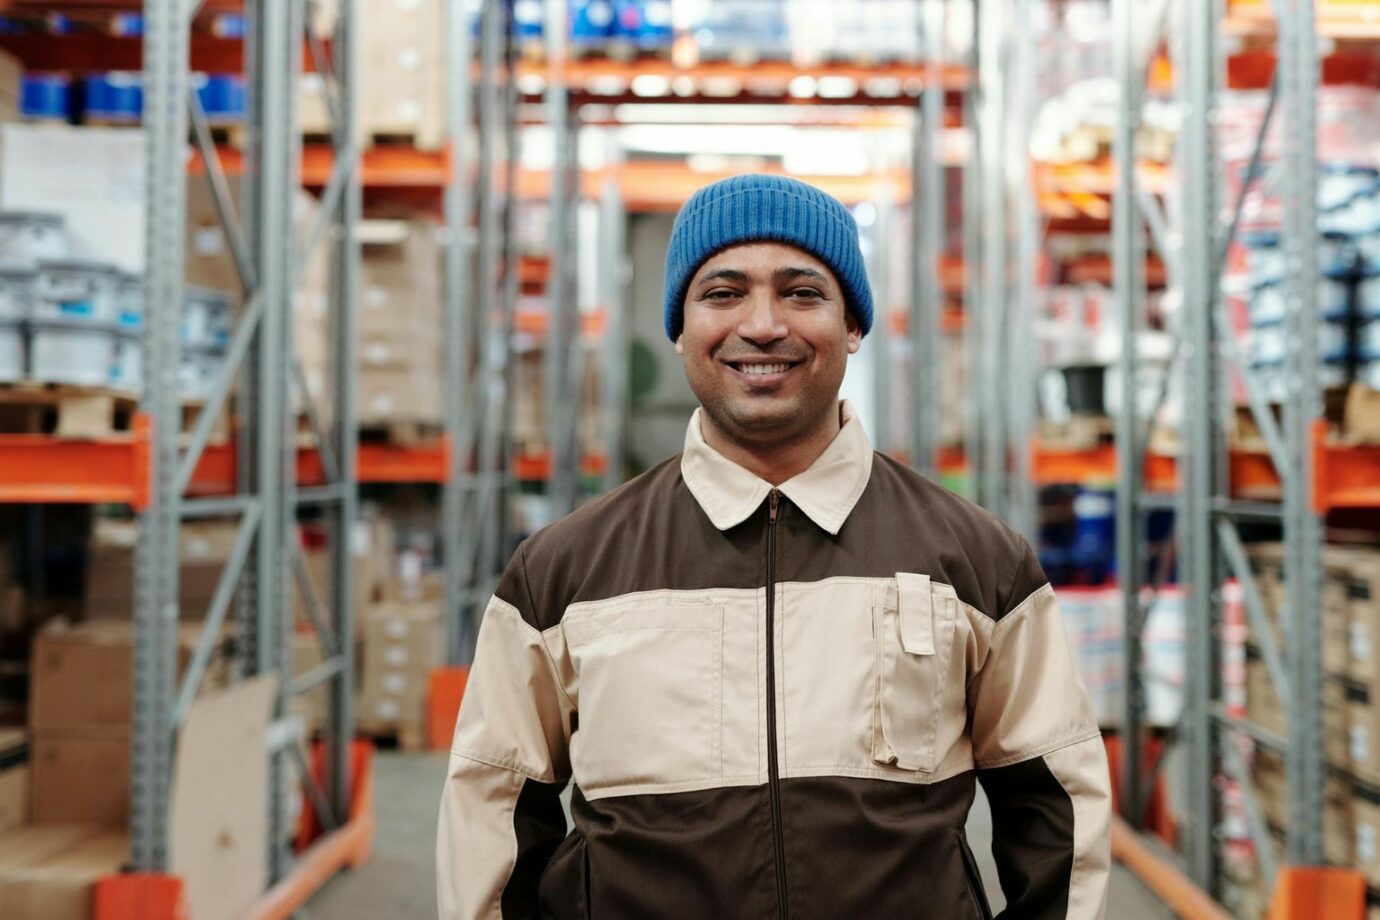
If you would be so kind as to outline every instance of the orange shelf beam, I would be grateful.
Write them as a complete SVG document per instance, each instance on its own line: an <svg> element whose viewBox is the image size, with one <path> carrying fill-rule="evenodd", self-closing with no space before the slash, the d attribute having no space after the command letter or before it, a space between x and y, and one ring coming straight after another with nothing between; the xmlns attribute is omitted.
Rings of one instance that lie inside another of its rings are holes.
<svg viewBox="0 0 1380 920"><path fill-rule="evenodd" d="M1231 920L1231 915L1175 866L1154 853L1122 818L1113 815L1112 822L1111 849L1113 858L1132 872L1166 904L1177 916L1186 920Z"/></svg>
<svg viewBox="0 0 1380 920"><path fill-rule="evenodd" d="M1315 509L1320 513L1339 508L1380 508L1380 445L1343 445L1328 441L1326 422L1319 420L1314 423L1313 440L1314 448L1313 461Z"/></svg>
<svg viewBox="0 0 1380 920"><path fill-rule="evenodd" d="M912 86L929 85L926 64L894 64L874 66L830 65L802 67L786 61L764 61L749 65L740 65L729 62L703 62L689 66L680 66L670 61L658 60L618 61L601 57L569 62L564 74L569 88L580 93L611 82L629 83L636 77L652 76L675 80L687 77L694 81L736 81L757 86L773 85L782 92L790 81L799 77L835 77L849 79L859 83L880 78L896 79ZM969 70L957 65L945 65L940 82L948 89L964 89L971 81ZM519 78L534 77L545 79L549 72L544 62L520 63L518 70Z"/></svg>
<svg viewBox="0 0 1380 920"><path fill-rule="evenodd" d="M69 440L41 434L0 434L0 503L113 503L128 504L137 510L146 507L149 501L152 426L148 417L141 414L134 419L129 435L96 440Z"/></svg>
<svg viewBox="0 0 1380 920"><path fill-rule="evenodd" d="M536 482L549 480L551 462L549 452L536 453L521 455L514 461L514 474L520 481ZM583 457L580 470L584 476L595 477L603 475L608 465L607 456L590 454Z"/></svg>

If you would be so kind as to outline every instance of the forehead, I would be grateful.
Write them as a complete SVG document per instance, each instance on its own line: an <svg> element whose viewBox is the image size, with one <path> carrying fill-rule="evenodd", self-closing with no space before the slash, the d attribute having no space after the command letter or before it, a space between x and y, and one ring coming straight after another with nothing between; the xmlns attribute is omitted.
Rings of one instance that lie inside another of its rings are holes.
<svg viewBox="0 0 1380 920"><path fill-rule="evenodd" d="M832 282L836 282L835 276L828 266L812 254L789 244L763 241L757 241L727 247L708 259L695 273L695 279L701 278L710 272L725 269L740 271L750 275L757 274L768 276L781 268L809 268L821 272Z"/></svg>

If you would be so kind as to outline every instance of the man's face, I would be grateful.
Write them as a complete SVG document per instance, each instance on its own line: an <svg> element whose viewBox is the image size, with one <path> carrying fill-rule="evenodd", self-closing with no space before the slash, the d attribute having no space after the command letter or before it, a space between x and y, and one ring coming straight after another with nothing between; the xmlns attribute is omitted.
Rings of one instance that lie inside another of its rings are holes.
<svg viewBox="0 0 1380 920"><path fill-rule="evenodd" d="M833 273L815 257L790 245L762 242L729 247L701 265L688 286L683 314L683 331L675 346L682 356L689 384L712 422L734 441L759 447L790 443L809 435L836 406L848 355L858 351L863 337L855 317L846 308L842 290Z"/></svg>

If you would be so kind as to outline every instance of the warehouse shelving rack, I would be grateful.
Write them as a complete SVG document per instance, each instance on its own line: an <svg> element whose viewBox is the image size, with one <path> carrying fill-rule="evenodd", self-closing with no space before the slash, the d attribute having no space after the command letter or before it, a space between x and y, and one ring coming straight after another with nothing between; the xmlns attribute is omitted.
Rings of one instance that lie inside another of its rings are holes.
<svg viewBox="0 0 1380 920"><path fill-rule="evenodd" d="M276 694L269 740L268 837L269 909L282 916L307 898L323 857L335 867L357 861L367 849L369 815L351 817L353 664L350 544L356 515L355 325L358 249L354 234L361 207L354 122L357 78L355 3L341 2L329 58L304 15L305 4L260 1L245 8L250 26L244 46L249 88L245 223L241 228L197 104L190 104L194 132L246 296L224 369L185 453L178 449L177 336L182 297L186 113L189 98L189 32L194 11L178 0L145 3L144 82L149 153L145 402L153 425L150 502L142 513L136 571L132 863L139 872L166 873L171 743L228 612L232 595L238 593L243 672L275 676ZM176 615L178 521L184 516L240 511L240 530L183 685L174 698L173 632ZM291 190L298 187L294 76L302 70L304 41L316 67L327 78L337 158L315 222L301 242L292 236ZM331 248L329 301L332 411L329 429L306 386L292 346L291 305L306 256L326 239ZM241 370L234 498L184 499L199 453ZM287 717L290 698L324 683L330 687L324 783L318 784L298 728ZM294 876L286 792L298 779L288 765L293 754L315 819L332 834L302 861L311 872ZM330 526L329 604L316 596L296 533L296 510L315 505ZM314 436L324 484L298 489L292 407L293 382ZM293 581L322 648L322 663L311 672L292 677Z"/></svg>
<svg viewBox="0 0 1380 920"><path fill-rule="evenodd" d="M1315 352L1317 316L1315 100L1320 76L1316 23L1312 0L1272 3L1277 52L1268 105L1238 198L1220 201L1216 151L1211 133L1219 83L1229 68L1218 36L1258 28L1260 20L1197 3L1166 4L1172 73L1184 120L1166 204L1136 161L1135 134L1148 74L1153 73L1162 35L1137 36L1131 0L1113 0L1115 65L1123 113L1114 143L1113 246L1114 286L1121 329L1121 413L1117 426L1117 565L1125 611L1126 706L1121 733L1120 795L1125 822L1114 829L1113 850L1186 917L1221 917L1222 875L1216 832L1221 810L1219 775L1239 787L1260 872L1275 892L1280 916L1299 916L1277 894L1296 878L1294 869L1324 865L1322 823L1325 767L1322 719L1321 585L1322 515L1338 507L1380 507L1374 450L1328 443ZM1183 864L1138 837L1163 757L1148 758L1141 633L1159 584L1146 582L1143 533L1145 511L1168 508L1175 510L1180 577L1186 589L1188 684L1182 723L1169 735L1186 750ZM1282 117L1288 140L1280 167L1290 350L1282 425L1276 422L1226 319L1221 280L1250 184L1258 179L1270 119ZM1143 420L1135 413L1139 331L1144 326L1145 254L1151 244L1165 261L1169 285L1182 295L1182 319L1173 351L1186 394L1180 459L1148 454L1149 434L1165 395ZM1229 710L1222 698L1224 579L1238 583L1248 622L1288 716L1284 737L1247 722ZM1238 529L1243 522L1278 524L1285 548L1286 610L1279 612L1286 642L1276 643ZM1288 812L1284 866L1279 866L1239 741L1246 738L1285 756ZM1224 388L1228 372L1243 384L1251 413L1269 447L1265 455L1230 449ZM1243 495L1279 495L1279 502L1244 499Z"/></svg>
<svg viewBox="0 0 1380 920"><path fill-rule="evenodd" d="M245 14L251 26L227 69L246 72L251 86L240 215L190 79L190 48L208 41L190 34L199 5L177 0L147 0L141 42L85 36L16 36L6 39L23 60L51 45L68 70L90 65L70 50L122 48L143 71L147 173L143 366L145 387L130 436L85 442L21 435L0 435L0 467L6 474L0 500L11 502L109 502L129 504L139 518L135 582L130 871L97 885L97 916L173 917L182 894L169 874L169 818L173 756L178 734L226 624L233 622L237 676L272 675L276 689L267 745L270 785L265 791L269 891L251 909L251 917L287 917L335 870L365 858L372 833L366 758L352 748L353 663L350 534L356 516L357 450L354 405L354 311L358 250L353 231L361 201L353 115L356 92L355 3L343 0L330 46L308 31L303 3L207 4ZM183 287L186 161L190 131L231 247L244 298L225 364L184 446L177 378ZM290 207L300 156L293 126L293 75L302 70L304 53L330 81L336 152L318 216L303 240L294 240ZM185 673L179 682L173 645L178 621L178 531L182 520L237 517L239 529ZM330 425L307 391L292 347L290 310L304 258L318 246L330 246ZM330 538L328 598L316 596L296 533L296 512L310 506L326 521ZM286 711L293 695L329 685L329 723L315 770L300 726ZM306 674L292 676L293 582L322 647L322 664ZM323 836L296 858L288 847L293 828L286 792L300 782ZM207 443L233 392L236 397L236 436L230 445ZM294 385L310 425L312 444L299 448L291 405ZM419 457L377 455L380 469L417 476ZM17 11L50 11L64 4L10 4ZM117 11L130 3L68 4Z"/></svg>

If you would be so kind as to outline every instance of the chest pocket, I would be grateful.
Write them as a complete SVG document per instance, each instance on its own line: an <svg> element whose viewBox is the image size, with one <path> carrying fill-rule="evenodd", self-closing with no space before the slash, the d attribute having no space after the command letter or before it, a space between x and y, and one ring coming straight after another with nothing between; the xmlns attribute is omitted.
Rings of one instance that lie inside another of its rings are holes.
<svg viewBox="0 0 1380 920"><path fill-rule="evenodd" d="M723 607L657 598L641 598L566 620L563 628L572 663L578 675L578 729L571 738L571 763L577 780L588 793L615 787L692 783L721 775L721 724Z"/></svg>
<svg viewBox="0 0 1380 920"><path fill-rule="evenodd" d="M897 573L895 595L888 591L886 603L872 609L877 661L877 701L872 740L872 760L918 772L933 772L942 753L937 742L956 624L957 599L950 585L932 585L928 575Z"/></svg>

